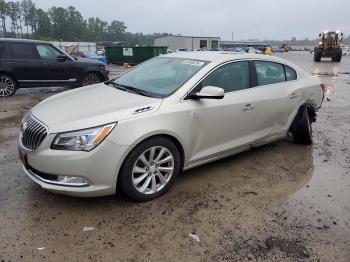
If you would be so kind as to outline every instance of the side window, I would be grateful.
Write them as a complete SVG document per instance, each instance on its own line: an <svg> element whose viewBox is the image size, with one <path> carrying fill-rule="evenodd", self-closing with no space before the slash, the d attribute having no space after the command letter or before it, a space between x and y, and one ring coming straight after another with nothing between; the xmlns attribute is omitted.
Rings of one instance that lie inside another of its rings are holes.
<svg viewBox="0 0 350 262"><path fill-rule="evenodd" d="M286 81L284 69L283 65L277 63L264 61L254 61L255 65L257 74L258 81L258 85L265 85L283 82Z"/></svg>
<svg viewBox="0 0 350 262"><path fill-rule="evenodd" d="M297 78L297 74L295 70L290 67L285 65L284 68L285 68L286 78L287 81L296 80Z"/></svg>
<svg viewBox="0 0 350 262"><path fill-rule="evenodd" d="M202 81L202 87L207 86L213 86L220 87L224 89L226 93L229 92L236 91L249 88L249 66L248 62L236 62L227 64L217 69L208 76Z"/></svg>
<svg viewBox="0 0 350 262"><path fill-rule="evenodd" d="M22 43L11 43L11 48L14 60L15 59L38 59L38 56L36 50L34 49L34 45L30 44Z"/></svg>
<svg viewBox="0 0 350 262"><path fill-rule="evenodd" d="M60 52L53 47L52 46L43 44L44 45L36 45L37 50L41 59L44 60L57 60L58 55L60 55Z"/></svg>

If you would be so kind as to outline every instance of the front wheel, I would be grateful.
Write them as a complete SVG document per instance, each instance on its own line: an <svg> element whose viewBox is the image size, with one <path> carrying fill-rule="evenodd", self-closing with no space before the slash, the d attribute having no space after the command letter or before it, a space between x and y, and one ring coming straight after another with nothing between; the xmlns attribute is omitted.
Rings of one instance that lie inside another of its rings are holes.
<svg viewBox="0 0 350 262"><path fill-rule="evenodd" d="M13 96L15 93L17 89L17 84L15 80L11 77L7 75L0 75L0 97L6 97Z"/></svg>
<svg viewBox="0 0 350 262"><path fill-rule="evenodd" d="M162 195L169 190L169 189L174 182L180 170L180 157L179 152L175 144L169 139L162 137L156 137L145 141L138 145L127 157L120 172L118 182L118 186L123 193L130 198L136 201L146 201L154 199Z"/></svg>
<svg viewBox="0 0 350 262"><path fill-rule="evenodd" d="M296 117L293 123L292 130L294 141L295 143L299 144L303 144L310 145L313 143L312 130L312 122L309 115L308 111L306 107L302 108L301 108Z"/></svg>
<svg viewBox="0 0 350 262"><path fill-rule="evenodd" d="M316 49L314 53L314 60L315 62L319 62L321 61L322 53L323 51L320 49Z"/></svg>
<svg viewBox="0 0 350 262"><path fill-rule="evenodd" d="M92 85L97 83L101 82L100 77L95 73L87 73L84 77L81 83L82 86Z"/></svg>

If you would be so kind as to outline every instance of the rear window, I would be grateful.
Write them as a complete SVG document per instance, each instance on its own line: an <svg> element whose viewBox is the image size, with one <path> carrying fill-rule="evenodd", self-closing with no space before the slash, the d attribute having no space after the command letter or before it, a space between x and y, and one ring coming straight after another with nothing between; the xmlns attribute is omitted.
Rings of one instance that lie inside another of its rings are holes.
<svg viewBox="0 0 350 262"><path fill-rule="evenodd" d="M297 74L295 70L290 67L285 65L284 68L285 66L286 79L287 81L296 80L297 78Z"/></svg>
<svg viewBox="0 0 350 262"><path fill-rule="evenodd" d="M38 55L35 49L33 44L17 43L11 43L11 48L14 60L15 59L39 59Z"/></svg>
<svg viewBox="0 0 350 262"><path fill-rule="evenodd" d="M285 73L283 65L278 63L263 61L255 61L256 70L258 79L258 84L261 85L266 85L278 83L286 81Z"/></svg>
<svg viewBox="0 0 350 262"><path fill-rule="evenodd" d="M9 44L5 43L0 43L0 57L4 59L10 59L12 58L12 54L10 48L9 49Z"/></svg>

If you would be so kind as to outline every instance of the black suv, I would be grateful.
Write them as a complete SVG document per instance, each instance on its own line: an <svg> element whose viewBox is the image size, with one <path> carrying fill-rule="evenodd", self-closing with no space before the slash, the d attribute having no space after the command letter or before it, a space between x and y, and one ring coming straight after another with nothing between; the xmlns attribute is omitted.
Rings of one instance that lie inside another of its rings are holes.
<svg viewBox="0 0 350 262"><path fill-rule="evenodd" d="M102 82L108 80L108 69L106 65L99 61L85 58L74 58L65 53L61 50L48 42L19 39L6 39L0 38L0 97L10 96L15 93L17 88L25 87L54 86L66 86L77 87Z"/></svg>

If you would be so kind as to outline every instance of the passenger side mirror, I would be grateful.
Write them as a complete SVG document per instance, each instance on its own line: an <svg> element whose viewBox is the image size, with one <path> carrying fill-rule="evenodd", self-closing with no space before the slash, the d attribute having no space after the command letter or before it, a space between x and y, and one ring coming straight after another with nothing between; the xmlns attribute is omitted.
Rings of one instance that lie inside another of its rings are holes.
<svg viewBox="0 0 350 262"><path fill-rule="evenodd" d="M64 62L68 60L68 57L66 55L62 54L60 54L59 56L58 54L57 61L60 62Z"/></svg>
<svg viewBox="0 0 350 262"><path fill-rule="evenodd" d="M319 34L319 37L323 36L321 35L323 34Z"/></svg>
<svg viewBox="0 0 350 262"><path fill-rule="evenodd" d="M224 98L224 89L220 88L221 87L209 86L205 86L198 92L189 96L190 99L220 99Z"/></svg>

